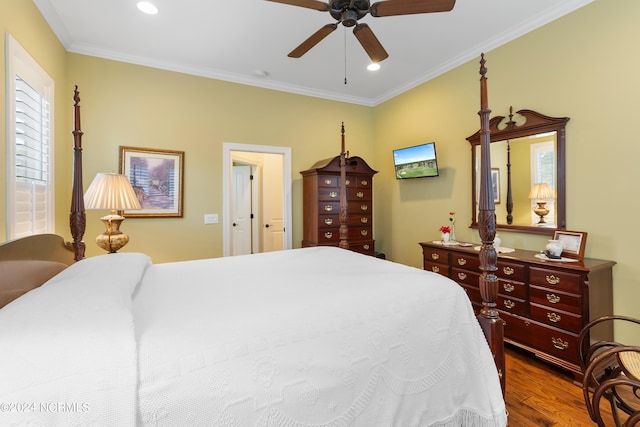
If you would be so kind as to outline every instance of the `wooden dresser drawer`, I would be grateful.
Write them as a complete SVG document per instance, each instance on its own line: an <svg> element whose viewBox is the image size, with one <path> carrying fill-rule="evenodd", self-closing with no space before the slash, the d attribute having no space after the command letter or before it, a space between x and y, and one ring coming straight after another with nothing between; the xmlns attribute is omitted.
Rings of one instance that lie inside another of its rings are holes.
<svg viewBox="0 0 640 427"><path fill-rule="evenodd" d="M372 192L371 188L347 188L347 200L352 201L357 201L361 200L370 202L372 199Z"/></svg>
<svg viewBox="0 0 640 427"><path fill-rule="evenodd" d="M562 310L572 312L576 314L582 314L582 301L580 296L573 294L557 290L535 286L530 286L530 302L547 306L554 309Z"/></svg>
<svg viewBox="0 0 640 427"><path fill-rule="evenodd" d="M349 214L364 213L372 213L372 201L347 201L347 207Z"/></svg>
<svg viewBox="0 0 640 427"><path fill-rule="evenodd" d="M515 340L516 342L578 365L577 342L578 335L531 320L518 316L512 315L501 310L500 315L506 322L504 331L506 338Z"/></svg>
<svg viewBox="0 0 640 427"><path fill-rule="evenodd" d="M327 244L338 243L340 239L339 238L339 229L335 228L329 229L322 229L318 234L318 241L320 245Z"/></svg>
<svg viewBox="0 0 640 427"><path fill-rule="evenodd" d="M428 261L425 258L423 265L423 269L425 270L434 272L449 277L449 266L446 264L439 263Z"/></svg>
<svg viewBox="0 0 640 427"><path fill-rule="evenodd" d="M337 202L319 202L319 206L318 211L319 214L339 214L340 207L339 206L339 201L335 201Z"/></svg>
<svg viewBox="0 0 640 427"><path fill-rule="evenodd" d="M428 262L426 261L448 264L448 250L443 249L428 247L429 248L424 248L423 252L423 256L424 262Z"/></svg>
<svg viewBox="0 0 640 427"><path fill-rule="evenodd" d="M321 203L325 201L338 201L339 203L340 197L340 190L337 188L319 188L318 191L318 199Z"/></svg>
<svg viewBox="0 0 640 427"><path fill-rule="evenodd" d="M476 286L471 286L461 285L467 294L471 302L476 306L482 306L482 300L479 288Z"/></svg>
<svg viewBox="0 0 640 427"><path fill-rule="evenodd" d="M339 177L337 176L318 176L318 187L338 187L339 185Z"/></svg>
<svg viewBox="0 0 640 427"><path fill-rule="evenodd" d="M545 286L554 289L558 289L576 293L580 293L582 289L581 282L581 275L564 271L550 269L546 269L532 266L530 269L530 283L533 285Z"/></svg>
<svg viewBox="0 0 640 427"><path fill-rule="evenodd" d="M451 255L451 263L452 267L460 267L465 269L474 270L479 270L479 257L474 254L468 254L452 252Z"/></svg>
<svg viewBox="0 0 640 427"><path fill-rule="evenodd" d="M476 287L480 286L479 285L479 281L480 273L463 269L457 268L453 266L451 269L451 278L461 284L464 284Z"/></svg>
<svg viewBox="0 0 640 427"><path fill-rule="evenodd" d="M525 282L525 272L526 268L525 265L521 264L503 261L498 261L497 264L498 269L497 272L498 277L516 281Z"/></svg>
<svg viewBox="0 0 640 427"><path fill-rule="evenodd" d="M526 314L526 303L524 300L507 296L501 295L499 294L496 301L497 307L498 309L506 311L513 314L524 315Z"/></svg>
<svg viewBox="0 0 640 427"><path fill-rule="evenodd" d="M354 177L354 182L356 187L361 188L371 188L372 186L372 178L368 177Z"/></svg>
<svg viewBox="0 0 640 427"><path fill-rule="evenodd" d="M530 306L530 317L535 320L560 328L567 330L571 332L580 333L582 321L582 316L559 310L555 310L551 307L541 305L532 303Z"/></svg>
<svg viewBox="0 0 640 427"><path fill-rule="evenodd" d="M368 255L374 255L375 251L375 245L373 239L368 241L358 242L349 242L349 249L356 252L362 253Z"/></svg>
<svg viewBox="0 0 640 427"><path fill-rule="evenodd" d="M347 225L350 227L357 227L370 226L372 223L372 218L371 214L363 214L357 213L355 214L349 214L347 221ZM338 223L339 225L339 220Z"/></svg>
<svg viewBox="0 0 640 427"><path fill-rule="evenodd" d="M498 285L499 287L498 292L506 296L514 298L525 299L526 297L526 287L524 283L515 281L505 280L498 277Z"/></svg>
<svg viewBox="0 0 640 427"><path fill-rule="evenodd" d="M339 225L339 215L319 215L319 219L318 226L320 228L327 228L329 227L334 228Z"/></svg>
<svg viewBox="0 0 640 427"><path fill-rule="evenodd" d="M348 227L348 237L349 241L356 240L369 240L373 237L371 227Z"/></svg>

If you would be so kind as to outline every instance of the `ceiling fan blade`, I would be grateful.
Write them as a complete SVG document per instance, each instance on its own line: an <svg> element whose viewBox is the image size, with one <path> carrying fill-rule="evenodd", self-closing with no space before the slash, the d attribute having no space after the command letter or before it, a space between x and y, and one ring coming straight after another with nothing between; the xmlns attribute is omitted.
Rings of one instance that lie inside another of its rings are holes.
<svg viewBox="0 0 640 427"><path fill-rule="evenodd" d="M316 10L321 11L329 11L330 8L328 4L317 0L266 0L269 1L285 4L307 8Z"/></svg>
<svg viewBox="0 0 640 427"><path fill-rule="evenodd" d="M373 62L379 63L388 57L388 54L373 32L367 24L357 24L354 29L353 32L356 37Z"/></svg>
<svg viewBox="0 0 640 427"><path fill-rule="evenodd" d="M309 50L321 41L332 32L337 28L337 23L325 25L313 34L292 51L288 55L288 57L295 58L299 58L305 54Z"/></svg>
<svg viewBox="0 0 640 427"><path fill-rule="evenodd" d="M402 15L441 12L446 12L452 10L455 5L456 0L388 0L386 1L382 1L372 4L370 8L370 14L375 17Z"/></svg>

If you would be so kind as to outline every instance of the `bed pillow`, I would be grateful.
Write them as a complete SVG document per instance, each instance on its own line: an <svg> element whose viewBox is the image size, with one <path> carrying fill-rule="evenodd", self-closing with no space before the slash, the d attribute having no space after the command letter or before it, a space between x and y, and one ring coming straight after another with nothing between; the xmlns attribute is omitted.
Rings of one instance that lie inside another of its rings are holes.
<svg viewBox="0 0 640 427"><path fill-rule="evenodd" d="M40 286L66 268L66 264L52 261L34 260L11 260L7 261L0 261L0 309L15 299L31 290Z"/></svg>

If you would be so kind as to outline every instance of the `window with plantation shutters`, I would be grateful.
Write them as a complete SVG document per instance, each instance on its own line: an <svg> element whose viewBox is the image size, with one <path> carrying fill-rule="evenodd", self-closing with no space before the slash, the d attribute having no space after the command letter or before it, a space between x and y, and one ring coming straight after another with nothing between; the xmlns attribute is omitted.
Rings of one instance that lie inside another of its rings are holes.
<svg viewBox="0 0 640 427"><path fill-rule="evenodd" d="M52 117L53 81L48 75L11 36L7 35L6 41L8 60L7 97L9 101L7 111L7 188L7 238L12 239L34 234L53 232L54 228L53 181L53 146Z"/></svg>

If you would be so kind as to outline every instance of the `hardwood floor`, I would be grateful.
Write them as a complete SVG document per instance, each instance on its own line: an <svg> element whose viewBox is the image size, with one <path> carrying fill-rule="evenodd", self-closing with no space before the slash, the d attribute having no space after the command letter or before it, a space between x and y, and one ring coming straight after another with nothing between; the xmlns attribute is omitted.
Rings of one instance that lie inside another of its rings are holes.
<svg viewBox="0 0 640 427"><path fill-rule="evenodd" d="M509 417L509 427L591 427L596 425L589 417L584 401L581 387L573 384L573 377L565 371L540 361L530 354L507 345L506 354L506 366L507 382L505 399ZM601 409L610 415L610 410L603 408Z"/></svg>

